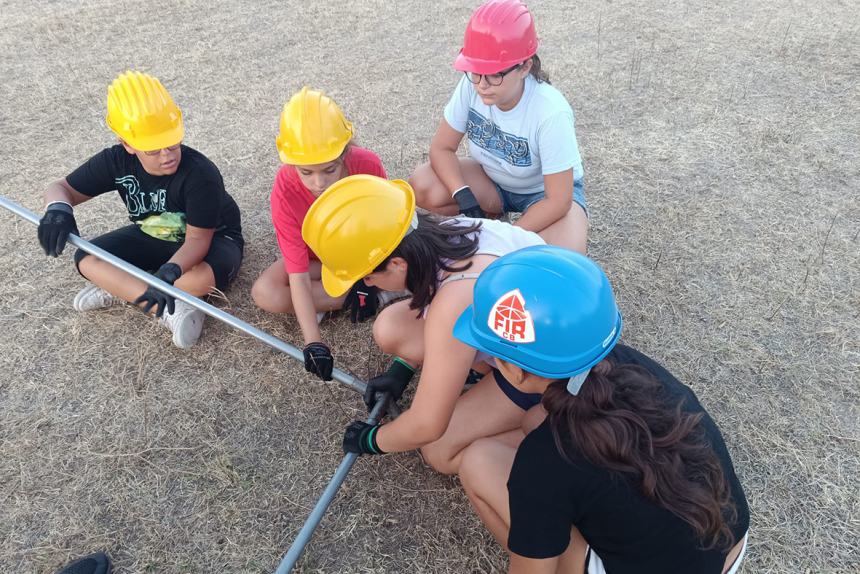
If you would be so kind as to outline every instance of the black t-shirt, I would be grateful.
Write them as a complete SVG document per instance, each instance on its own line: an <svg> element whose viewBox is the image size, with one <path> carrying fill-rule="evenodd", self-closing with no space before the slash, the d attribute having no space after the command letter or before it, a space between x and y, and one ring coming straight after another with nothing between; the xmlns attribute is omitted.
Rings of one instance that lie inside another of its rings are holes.
<svg viewBox="0 0 860 574"><path fill-rule="evenodd" d="M647 500L625 476L593 465L580 456L573 459L574 464L567 462L557 449L548 421L526 436L518 449L508 483L511 523L508 543L511 551L522 556L539 559L559 556L569 545L571 525L575 525L602 561L608 574L640 574L676 572L721 573L727 554L719 550L704 551L690 526L670 512ZM607 358L618 364L636 364L647 370L661 382L668 397L684 398L683 411L705 414L701 421L707 437L722 465L730 487L738 518L731 531L739 542L749 527L749 511L745 496L718 428L702 407L694 393L653 360L626 346L617 345Z"/></svg>
<svg viewBox="0 0 860 574"><path fill-rule="evenodd" d="M243 245L239 208L233 198L226 192L221 174L215 165L202 154L186 146L181 146L181 158L178 169L174 174L165 176L154 176L147 173L136 156L129 154L122 145L117 144L100 152L74 171L66 178L71 187L83 194L92 197L115 190L120 194L128 210L129 218L132 222L139 222L164 212L183 214L187 224L197 227L216 230L216 234L227 236Z"/></svg>

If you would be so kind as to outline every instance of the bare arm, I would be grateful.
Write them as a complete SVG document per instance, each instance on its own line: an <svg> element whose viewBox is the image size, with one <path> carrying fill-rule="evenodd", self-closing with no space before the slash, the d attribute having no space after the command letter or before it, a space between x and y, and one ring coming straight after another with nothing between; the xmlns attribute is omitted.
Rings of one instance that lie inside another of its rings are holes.
<svg viewBox="0 0 860 574"><path fill-rule="evenodd" d="M305 345L317 341L321 341L321 335L316 318L316 310L313 299L311 281L308 271L301 273L289 273L289 277L290 293L294 310L304 338Z"/></svg>
<svg viewBox="0 0 860 574"><path fill-rule="evenodd" d="M75 190L64 177L63 179L55 181L49 184L44 194L44 201L46 205L56 201L61 201L69 204L73 206L78 205L92 198Z"/></svg>
<svg viewBox="0 0 860 574"><path fill-rule="evenodd" d="M451 193L466 185L460 166L460 162L456 153L464 134L451 127L446 120L442 119L431 141L429 155L430 163L437 176Z"/></svg>
<svg viewBox="0 0 860 574"><path fill-rule="evenodd" d="M514 553L510 553L510 564L508 574L556 574L559 563L559 557L555 557L544 559L533 559L524 557Z"/></svg>
<svg viewBox="0 0 860 574"><path fill-rule="evenodd" d="M527 435L537 428L545 420L547 413L541 404L537 404L526 412L521 424L522 432Z"/></svg>
<svg viewBox="0 0 860 574"><path fill-rule="evenodd" d="M542 231L565 216L572 206L573 182L573 168L565 171L544 176L545 197L531 206L515 224L525 229L536 232Z"/></svg>
<svg viewBox="0 0 860 574"><path fill-rule="evenodd" d="M471 303L474 281L465 280L452 283L441 289L434 299L425 322L425 352L422 372L414 399L409 409L392 422L381 427L376 436L379 447L386 452L399 452L412 450L433 442L443 435L449 423L469 369L474 360L476 351L453 337L453 326L462 311Z"/></svg>
<svg viewBox="0 0 860 574"><path fill-rule="evenodd" d="M186 225L185 241L176 253L171 258L168 262L177 264L182 269L183 273L200 263L208 253L214 234L215 229L202 228L189 225Z"/></svg>

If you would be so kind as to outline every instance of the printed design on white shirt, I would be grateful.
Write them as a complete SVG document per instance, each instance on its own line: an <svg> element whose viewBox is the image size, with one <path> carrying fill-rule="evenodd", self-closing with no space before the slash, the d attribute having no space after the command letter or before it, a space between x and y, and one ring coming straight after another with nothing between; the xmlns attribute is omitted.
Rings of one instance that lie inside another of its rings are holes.
<svg viewBox="0 0 860 574"><path fill-rule="evenodd" d="M136 217L144 214L151 213L159 214L165 211L166 207L166 198L167 190L162 188L147 192L142 191L138 179L133 175L126 175L115 179L117 186L121 186L126 191L125 200L130 217Z"/></svg>
<svg viewBox="0 0 860 574"><path fill-rule="evenodd" d="M470 141L495 157L499 158L516 167L530 167L532 163L528 139L504 132L489 119L483 116L470 107L466 127L466 133Z"/></svg>

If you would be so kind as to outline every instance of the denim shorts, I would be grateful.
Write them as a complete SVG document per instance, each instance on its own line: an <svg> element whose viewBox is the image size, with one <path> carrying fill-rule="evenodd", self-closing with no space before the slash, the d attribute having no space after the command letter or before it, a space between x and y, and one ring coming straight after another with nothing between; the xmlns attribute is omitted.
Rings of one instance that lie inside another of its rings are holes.
<svg viewBox="0 0 860 574"><path fill-rule="evenodd" d="M524 410L528 410L541 402L543 395L539 393L525 393L521 391L509 382L499 370L494 368L493 373L495 381L504 394L515 404Z"/></svg>
<svg viewBox="0 0 860 574"><path fill-rule="evenodd" d="M545 191L529 194L521 194L508 191L496 184L496 188L502 204L502 209L503 213L516 212L525 213L531 205L539 201L545 197ZM588 218L588 209L584 193L584 187L583 180L579 179L574 181L572 200L582 207Z"/></svg>

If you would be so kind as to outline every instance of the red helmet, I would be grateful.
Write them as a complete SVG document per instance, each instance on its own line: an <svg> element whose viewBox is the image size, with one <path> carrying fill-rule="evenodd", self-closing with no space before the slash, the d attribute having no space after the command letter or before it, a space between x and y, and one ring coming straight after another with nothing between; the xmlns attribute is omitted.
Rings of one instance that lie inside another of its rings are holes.
<svg viewBox="0 0 860 574"><path fill-rule="evenodd" d="M532 16L525 5L519 0L489 0L475 10L468 23L464 36L463 47L454 62L455 70L480 74L493 74L514 66L527 60L537 52L538 41Z"/></svg>

